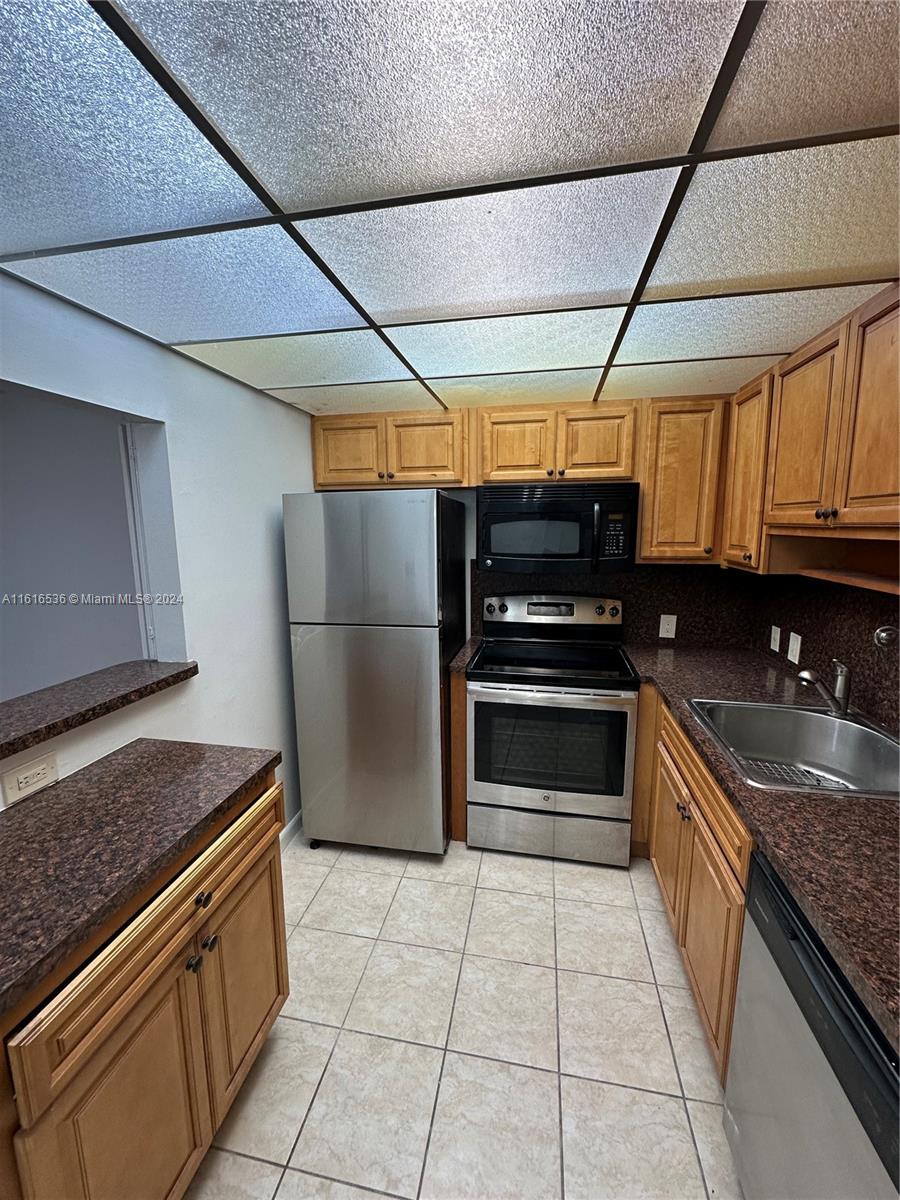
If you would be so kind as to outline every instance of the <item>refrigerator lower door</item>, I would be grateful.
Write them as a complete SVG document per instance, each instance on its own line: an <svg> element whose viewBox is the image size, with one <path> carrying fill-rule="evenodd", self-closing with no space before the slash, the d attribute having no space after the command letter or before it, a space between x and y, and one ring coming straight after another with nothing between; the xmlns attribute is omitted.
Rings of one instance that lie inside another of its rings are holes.
<svg viewBox="0 0 900 1200"><path fill-rule="evenodd" d="M439 854L446 848L442 778L439 630L435 628L402 628L378 626L291 625L291 633L303 828L305 837Z"/></svg>

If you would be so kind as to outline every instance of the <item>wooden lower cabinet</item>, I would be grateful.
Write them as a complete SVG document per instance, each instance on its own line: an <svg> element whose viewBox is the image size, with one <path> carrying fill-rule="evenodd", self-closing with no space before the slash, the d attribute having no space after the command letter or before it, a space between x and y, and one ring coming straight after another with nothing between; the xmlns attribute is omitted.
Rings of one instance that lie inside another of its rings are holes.
<svg viewBox="0 0 900 1200"><path fill-rule="evenodd" d="M671 922L678 926L680 911L680 887L683 863L684 820L682 814L690 800L690 795L662 742L657 744L654 786L654 803L650 845L651 857Z"/></svg>

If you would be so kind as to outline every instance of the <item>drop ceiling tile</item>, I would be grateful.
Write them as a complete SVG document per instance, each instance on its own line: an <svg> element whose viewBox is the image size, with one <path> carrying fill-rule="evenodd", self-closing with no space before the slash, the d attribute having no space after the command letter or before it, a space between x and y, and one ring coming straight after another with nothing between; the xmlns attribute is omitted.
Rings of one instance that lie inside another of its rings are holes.
<svg viewBox="0 0 900 1200"><path fill-rule="evenodd" d="M625 0L558 2L551 0L442 0L439 4L328 0L273 4L267 0L124 0L124 7L162 57L284 206L294 209L584 168L607 162L639 161L687 150L741 11L739 0L672 0L664 5Z"/></svg>
<svg viewBox="0 0 900 1200"><path fill-rule="evenodd" d="M206 340L359 325L361 319L282 229L276 227L262 227L34 259L7 265L10 271L111 318L166 342Z"/></svg>
<svg viewBox="0 0 900 1200"><path fill-rule="evenodd" d="M0 0L0 140L3 146L0 203L5 215L0 241L0 252L7 253L266 214L260 202L91 8L68 0Z"/></svg>
<svg viewBox="0 0 900 1200"><path fill-rule="evenodd" d="M702 164L697 170L644 294L646 298L688 295L879 278L898 273L898 148L896 136Z"/></svg>
<svg viewBox="0 0 900 1200"><path fill-rule="evenodd" d="M519 374L470 376L458 379L432 378L427 381L444 403L453 408L486 405L541 404L570 404L586 402L592 399L600 374L600 370L570 370Z"/></svg>
<svg viewBox="0 0 900 1200"><path fill-rule="evenodd" d="M730 360L720 359L689 363L666 363L641 366L618 366L611 369L602 391L602 400L648 397L685 396L700 394L732 394L747 382L780 360L780 356L762 356Z"/></svg>
<svg viewBox="0 0 900 1200"><path fill-rule="evenodd" d="M898 9L896 0L830 0L826 3L769 0L728 96L708 148L746 145L872 127L896 122L898 107Z"/></svg>
<svg viewBox="0 0 900 1200"><path fill-rule="evenodd" d="M269 393L312 414L335 414L381 412L408 410L434 411L441 407L417 380L406 381L349 384L330 386L268 389Z"/></svg>
<svg viewBox="0 0 900 1200"><path fill-rule="evenodd" d="M301 223L302 233L375 318L384 322L424 320L622 302L629 299L673 187L676 171L664 170L325 218Z"/></svg>
<svg viewBox="0 0 900 1200"><path fill-rule="evenodd" d="M734 355L789 352L881 290L882 284L864 286L642 305L636 309L616 358L616 364Z"/></svg>
<svg viewBox="0 0 900 1200"><path fill-rule="evenodd" d="M389 334L420 374L432 376L542 370L604 364L621 321L625 308L613 308L495 318L434 324L390 327Z"/></svg>
<svg viewBox="0 0 900 1200"><path fill-rule="evenodd" d="M341 332L205 343L177 347L182 352L256 387L267 390L365 381L410 379L411 375L376 334L368 329Z"/></svg>

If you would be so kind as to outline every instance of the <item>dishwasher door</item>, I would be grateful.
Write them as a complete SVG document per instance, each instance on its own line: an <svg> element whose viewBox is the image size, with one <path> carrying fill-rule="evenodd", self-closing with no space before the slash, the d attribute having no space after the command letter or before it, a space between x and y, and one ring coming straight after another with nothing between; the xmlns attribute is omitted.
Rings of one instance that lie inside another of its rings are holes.
<svg viewBox="0 0 900 1200"><path fill-rule="evenodd" d="M750 920L745 922L726 1096L725 1126L746 1200L897 1200L897 1060L765 859L755 854L747 903Z"/></svg>

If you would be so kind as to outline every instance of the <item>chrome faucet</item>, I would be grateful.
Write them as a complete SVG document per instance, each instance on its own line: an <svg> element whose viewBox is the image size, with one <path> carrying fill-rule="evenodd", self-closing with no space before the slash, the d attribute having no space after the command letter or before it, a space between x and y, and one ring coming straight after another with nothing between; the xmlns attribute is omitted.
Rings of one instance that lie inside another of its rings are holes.
<svg viewBox="0 0 900 1200"><path fill-rule="evenodd" d="M834 686L832 691L815 670L801 670L797 676L804 685L814 687L826 703L832 713L837 716L843 716L847 714L849 704L850 684L850 671L848 667L833 658L832 663L834 670Z"/></svg>

